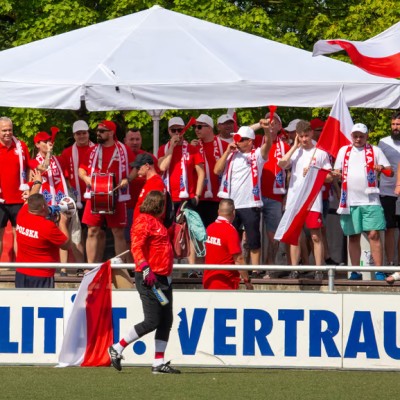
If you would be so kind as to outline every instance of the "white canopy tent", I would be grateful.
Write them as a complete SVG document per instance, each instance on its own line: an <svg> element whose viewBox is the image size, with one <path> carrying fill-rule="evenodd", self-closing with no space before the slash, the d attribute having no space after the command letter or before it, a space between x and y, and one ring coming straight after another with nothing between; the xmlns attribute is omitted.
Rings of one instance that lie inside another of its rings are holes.
<svg viewBox="0 0 400 400"><path fill-rule="evenodd" d="M136 110L196 109L252 107L269 105L303 107L328 107L333 105L340 88L343 88L348 106L379 108L400 108L400 81L371 75L349 64L325 57L312 58L312 53L286 45L153 6L147 10L90 26L0 52L0 106L15 107L61 109L80 109L82 99L89 111L113 110Z"/></svg>

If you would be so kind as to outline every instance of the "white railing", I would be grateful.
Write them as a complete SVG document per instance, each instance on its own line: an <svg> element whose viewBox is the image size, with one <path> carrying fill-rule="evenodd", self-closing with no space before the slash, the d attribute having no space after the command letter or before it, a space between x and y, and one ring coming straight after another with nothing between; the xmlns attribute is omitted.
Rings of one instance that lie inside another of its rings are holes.
<svg viewBox="0 0 400 400"><path fill-rule="evenodd" d="M400 266L360 266L356 267L350 266L336 266L328 265L324 266L306 265L291 266L273 265L260 265L256 266L250 265L230 265L208 264L174 264L174 270L201 270L220 269L247 270L252 271L256 270L269 271L284 271L289 272L294 270L301 271L319 271L326 272L328 276L328 291L331 292L335 291L334 281L336 272L347 272L351 271L368 272L386 272L384 273L400 272ZM60 268L71 269L92 269L98 266L100 263L51 263L47 264L43 263L30 263L0 262L0 268L49 268L62 269ZM111 264L111 268L119 269L123 268L134 269L136 264Z"/></svg>

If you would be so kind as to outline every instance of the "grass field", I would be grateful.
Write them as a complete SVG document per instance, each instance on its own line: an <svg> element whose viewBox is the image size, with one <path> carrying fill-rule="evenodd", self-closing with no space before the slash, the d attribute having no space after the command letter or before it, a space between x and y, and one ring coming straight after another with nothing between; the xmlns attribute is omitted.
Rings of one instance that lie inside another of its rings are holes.
<svg viewBox="0 0 400 400"><path fill-rule="evenodd" d="M363 399L396 399L400 392L400 374L396 372L378 372L318 370L258 369L226 369L181 368L182 375L152 375L149 368L140 367L128 367L119 372L111 368L61 368L22 366L1 366L0 371L1 386L0 399L24 400L33 399L43 400L84 399L90 400L149 399L205 399L209 400L238 399L272 399L276 400L303 399Z"/></svg>

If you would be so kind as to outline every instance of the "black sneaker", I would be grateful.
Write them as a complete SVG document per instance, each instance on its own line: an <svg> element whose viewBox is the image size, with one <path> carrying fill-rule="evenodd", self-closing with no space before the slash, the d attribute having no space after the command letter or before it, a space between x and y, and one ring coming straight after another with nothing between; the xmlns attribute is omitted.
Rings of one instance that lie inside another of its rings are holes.
<svg viewBox="0 0 400 400"><path fill-rule="evenodd" d="M174 369L174 368L170 366L170 361L168 362L155 367L152 367L152 373L155 374L160 374L164 373L169 374L179 374L181 373L180 370Z"/></svg>
<svg viewBox="0 0 400 400"><path fill-rule="evenodd" d="M124 357L116 351L113 347L114 346L110 346L108 349L108 353L110 357L112 366L119 371L122 371L121 360L125 358Z"/></svg>

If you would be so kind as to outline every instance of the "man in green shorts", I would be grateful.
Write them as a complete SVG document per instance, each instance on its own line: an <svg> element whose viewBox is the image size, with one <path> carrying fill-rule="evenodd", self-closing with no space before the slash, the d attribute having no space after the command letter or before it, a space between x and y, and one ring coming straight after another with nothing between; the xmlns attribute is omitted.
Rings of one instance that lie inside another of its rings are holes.
<svg viewBox="0 0 400 400"><path fill-rule="evenodd" d="M358 123L353 126L351 134L352 144L344 146L339 150L334 167L334 175L341 176L342 182L340 204L337 212L341 215L340 222L345 236L349 236L349 253L352 266L360 265L361 251L360 239L363 232L367 234L372 256L376 266L381 266L383 262L382 244L380 239L379 230L385 230L386 222L380 201L377 174L384 170L391 172L390 164L381 149L368 143L368 129L366 125ZM353 271L349 279L362 279L361 274Z"/></svg>

